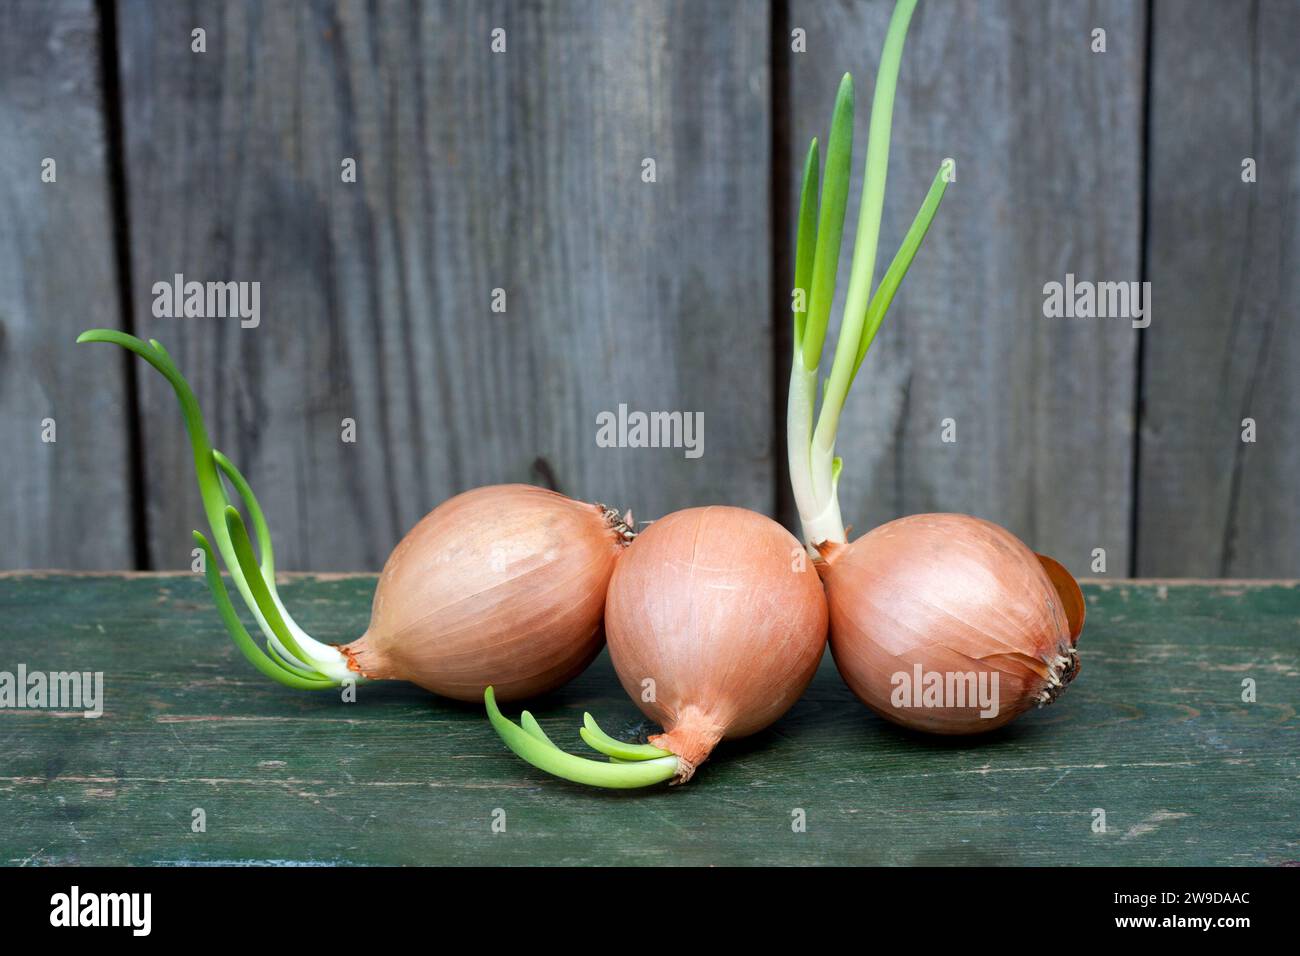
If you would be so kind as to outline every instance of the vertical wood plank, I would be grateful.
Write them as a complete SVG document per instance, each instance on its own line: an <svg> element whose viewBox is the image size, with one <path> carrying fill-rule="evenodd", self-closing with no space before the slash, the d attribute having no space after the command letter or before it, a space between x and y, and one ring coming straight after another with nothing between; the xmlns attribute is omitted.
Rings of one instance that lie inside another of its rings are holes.
<svg viewBox="0 0 1300 956"><path fill-rule="evenodd" d="M75 335L91 325L120 325L101 75L100 25L92 0L57 3L19 0L0 5L0 300L0 510L0 568L104 569L129 567L133 553L128 476L124 361L74 346ZM54 159L54 182L41 181L44 159ZM44 419L54 420L54 442L42 441Z"/></svg>
<svg viewBox="0 0 1300 956"><path fill-rule="evenodd" d="M123 2L119 17L138 323L166 344L199 393L218 445L240 465L263 500L284 568L376 568L407 527L447 496L484 483L552 480L567 494L633 508L643 518L698 503L723 501L765 510L773 508L767 6L751 2L632 2L367 4L344 0L307 4ZM202 521L179 419L162 381L141 376L150 552L160 567L188 562L188 529ZM193 280L261 281L262 326L244 331L234 319L153 319L147 290L177 273ZM681 449L603 449L596 446L596 415L628 408L704 413L705 454L688 460ZM357 159L358 183L340 182L342 158ZM357 444L339 441L343 417L357 420ZM190 30L206 28L207 53L190 52ZM506 53L490 51L491 31L506 30ZM646 156L657 163L657 183L641 181ZM506 313L490 311L497 288L506 292Z"/></svg>
<svg viewBox="0 0 1300 956"><path fill-rule="evenodd" d="M1093 281L1138 281L1145 23L1142 5L1125 2L965 2L919 4L902 59L877 275L884 271L944 157L956 159L957 177L868 357L842 419L838 449L845 462L840 497L845 519L863 531L905 513L964 511L1004 524L1037 550L1054 555L1076 574L1089 573L1093 548L1105 548L1109 574L1126 574L1129 554L1136 333L1125 319L1045 319L1043 285L1071 274ZM858 103L853 183L832 329L838 328L854 238L871 94L892 2L835 4L792 0L788 27L807 30L808 53L789 55L792 118L787 202L795 204L802 158L812 135L825 136L839 76L854 73ZM1088 44L1094 27L1107 29L1107 52L1092 54ZM943 419L956 421L956 443L941 441Z"/></svg>
<svg viewBox="0 0 1300 956"><path fill-rule="evenodd" d="M1144 346L1144 415L1141 427L1138 572L1155 576L1283 577L1300 575L1300 473L1300 211L1295 203L1300 179L1297 132L1300 127L1300 87L1296 83L1295 42L1300 35L1300 7L1286 0L1170 3L1155 3L1152 71L1149 272L1158 311ZM1257 182L1243 183L1243 159L1255 159ZM1246 417L1256 422L1256 442L1241 441Z"/></svg>

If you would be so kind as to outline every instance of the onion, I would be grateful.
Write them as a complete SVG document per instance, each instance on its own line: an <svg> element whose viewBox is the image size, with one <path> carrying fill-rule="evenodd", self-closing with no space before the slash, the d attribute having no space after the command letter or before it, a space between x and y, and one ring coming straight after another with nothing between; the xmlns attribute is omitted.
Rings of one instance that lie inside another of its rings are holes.
<svg viewBox="0 0 1300 956"><path fill-rule="evenodd" d="M630 520L603 506L578 502L552 491L521 485L490 486L454 497L426 516L402 539L386 563L376 591L369 628L362 637L341 649L315 640L296 624L278 595L271 537L261 509L245 478L226 457L212 447L194 394L162 345L110 330L83 332L77 342L112 342L138 354L165 376L178 396L193 450L198 483L217 549L265 638L265 650L248 634L233 606L207 538L195 531L208 583L226 627L245 656L263 674L294 688L319 689L351 685L362 679L402 679L456 700L477 700L487 686L496 685L506 699L532 696L560 686L586 667L601 648L605 590L618 557L634 536ZM258 540L259 561L241 516L232 504L223 477L235 490L247 510Z"/></svg>
<svg viewBox="0 0 1300 956"><path fill-rule="evenodd" d="M680 780L685 781L721 739L747 736L769 726L793 705L815 673L826 640L827 606L815 571L804 558L799 542L779 524L762 515L732 506L681 510L651 525L613 574L606 602L606 623L611 658L622 685L645 714L665 727L650 743L677 755L681 763Z"/></svg>
<svg viewBox="0 0 1300 956"><path fill-rule="evenodd" d="M880 326L933 221L951 176L943 163L898 250L873 292L895 94L904 42L916 0L898 0L888 25L874 90L859 218L844 308L828 374L821 366L835 289L849 185L855 107L852 78L845 74L834 105L822 184L818 140L812 140L804 167L797 222L793 307L793 352L787 416L788 465L805 543L820 552L829 608L832 653L849 686L878 713L907 726L942 733L970 733L1002 725L1033 704L1051 702L1080 670L1075 646L1085 614L1077 583L1059 563L1036 556L1009 532L980 519L948 514L914 516L886 524L849 545L837 495L843 464L834 451L842 408Z"/></svg>
<svg viewBox="0 0 1300 956"><path fill-rule="evenodd" d="M402 679L457 700L478 700L490 683L504 700L530 697L562 685L586 668L604 643L601 626L607 585L629 534L615 512L530 485L483 487L454 497L433 510L404 537L387 560L377 586L369 629L360 639L342 648L352 667L371 679Z"/></svg>
<svg viewBox="0 0 1300 956"><path fill-rule="evenodd" d="M553 745L526 711L522 729L500 715L489 692L485 697L492 722L510 748L528 762L566 779L602 786L631 787L673 778L676 783L688 781L719 741L750 735L770 725L788 710L808 684L823 654L828 620L825 598L815 571L798 540L773 520L745 509L717 506L679 511L649 525L620 560L610 581L605 617L611 659L623 687L643 712L665 728L646 745L625 745L603 734L587 714L581 736L595 749L623 763L610 764L568 755Z"/></svg>
<svg viewBox="0 0 1300 956"><path fill-rule="evenodd" d="M1007 530L989 522L961 514L924 514L891 521L847 545L827 541L820 548L831 623L830 646L839 671L855 694L880 716L915 729L944 734L970 734L1002 726L1032 706L1050 703L1080 671L1076 644L1086 609L1075 580L1052 559L1036 555Z"/></svg>

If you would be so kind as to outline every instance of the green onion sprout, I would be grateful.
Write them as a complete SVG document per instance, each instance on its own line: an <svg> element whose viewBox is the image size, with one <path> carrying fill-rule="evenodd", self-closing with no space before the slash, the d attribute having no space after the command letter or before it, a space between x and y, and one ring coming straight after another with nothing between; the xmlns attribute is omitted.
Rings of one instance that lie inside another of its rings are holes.
<svg viewBox="0 0 1300 956"><path fill-rule="evenodd" d="M806 544L847 540L836 491L843 462L833 454L839 419L850 388L885 315L937 211L948 180L942 165L902 244L873 293L895 95L903 44L917 0L898 0L889 23L875 87L858 224L844 311L829 375L825 379L819 413L814 417L819 370L835 291L842 230L848 196L853 129L854 98L852 77L845 73L836 96L819 199L819 142L813 138L805 161L797 222L794 292L792 298L794 341L787 421L789 471Z"/></svg>
<svg viewBox="0 0 1300 956"><path fill-rule="evenodd" d="M603 732L589 713L585 713L580 735L593 749L607 757L608 761L580 757L563 751L551 741L528 711L521 713L521 726L507 719L497 707L493 689L490 685L484 692L484 701L491 724L510 750L526 762L550 774L573 782L613 789L639 788L670 780L679 773L679 759L668 751L646 744L631 744L618 741Z"/></svg>
<svg viewBox="0 0 1300 956"><path fill-rule="evenodd" d="M191 446L202 501L216 548L248 609L255 618L266 642L261 648L244 627L230 599L209 539L196 530L193 539L204 554L205 576L222 620L240 650L259 672L287 686L300 689L325 689L364 679L349 668L345 656L335 648L311 638L292 618L278 594L271 536L262 510L245 478L225 455L212 448L195 394L163 346L155 340L145 341L116 330L96 329L81 333L76 342L105 342L120 345L144 359L167 379L179 400ZM256 554L241 514L233 505L222 476L231 484L250 517L257 541Z"/></svg>

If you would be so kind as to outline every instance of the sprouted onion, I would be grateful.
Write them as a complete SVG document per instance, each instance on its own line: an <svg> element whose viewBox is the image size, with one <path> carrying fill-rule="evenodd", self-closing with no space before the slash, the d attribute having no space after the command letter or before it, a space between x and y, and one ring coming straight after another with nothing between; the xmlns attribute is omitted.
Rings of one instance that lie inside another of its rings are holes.
<svg viewBox="0 0 1300 956"><path fill-rule="evenodd" d="M967 515L917 515L888 523L848 545L836 491L843 464L833 453L839 420L848 393L887 310L936 213L948 179L942 166L891 264L871 296L886 176L893 103L902 48L916 0L899 0L889 24L874 93L860 212L844 313L814 429L815 394L835 285L848 188L853 121L853 82L846 74L837 95L827 148L824 184L818 198L818 144L814 138L807 155L800 197L793 304L794 350L787 418L789 469L805 542L818 551L830 612L830 642L835 661L850 688L877 713L906 726L941 733L973 733L998 727L1031 706L1052 702L1079 670L1076 641L1083 624L1084 606L1077 583L1060 564L1036 555L1007 530Z"/></svg>
<svg viewBox="0 0 1300 956"><path fill-rule="evenodd" d="M430 512L400 542L387 560L376 589L369 628L361 638L340 648L314 639L295 622L278 594L271 537L264 515L247 481L226 456L213 449L193 391L161 344L111 330L90 330L76 341L116 343L142 357L165 377L177 394L190 440L199 487L216 548L265 639L264 648L250 637L232 603L208 538L196 530L193 538L204 553L206 577L224 624L247 659L266 676L295 689L325 689L363 680L401 679L456 700L478 700L488 685L495 685L503 699L522 699L556 688L587 667L603 643L602 621L607 583L620 555L634 535L631 518L596 504L582 503L545 489L522 485L488 486L456 496ZM222 478L236 491L254 527L258 554Z"/></svg>
<svg viewBox="0 0 1300 956"><path fill-rule="evenodd" d="M719 506L678 511L647 526L619 561L609 585L605 619L610 656L622 686L645 715L665 728L647 744L626 744L604 734L588 713L580 732L582 739L609 761L581 758L558 749L526 710L517 726L501 714L490 691L484 695L490 720L509 748L532 765L571 781L612 788L640 787L670 779L685 783L721 740L746 736L768 727L788 710L807 686L823 654L827 625L826 601L816 572L798 540L773 520L746 509Z"/></svg>
<svg viewBox="0 0 1300 956"><path fill-rule="evenodd" d="M913 729L944 734L978 733L1000 727L1031 707L1052 703L1077 673L1079 665L1075 644L1084 621L1084 604L1072 576L1052 559L1036 555L1010 532L990 522L962 514L922 514L890 521L847 545L826 541L820 545L831 623L831 648L839 671L852 691L878 715Z"/></svg>

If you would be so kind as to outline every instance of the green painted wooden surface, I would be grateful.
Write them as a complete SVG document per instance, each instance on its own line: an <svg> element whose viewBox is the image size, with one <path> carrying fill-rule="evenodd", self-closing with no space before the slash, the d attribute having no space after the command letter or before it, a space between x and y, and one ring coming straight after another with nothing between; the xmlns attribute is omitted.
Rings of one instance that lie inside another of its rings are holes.
<svg viewBox="0 0 1300 956"><path fill-rule="evenodd" d="M0 576L0 670L103 670L106 708L100 720L29 710L0 710L0 861L7 864L264 862L425 864L450 863L1280 864L1299 859L1296 706L1300 698L1300 584L1090 583L1081 678L1058 703L984 739L942 741L901 732L868 713L843 687L828 656L804 699L778 725L756 738L724 746L689 785L627 794L589 790L547 777L516 760L493 735L478 707L454 705L405 685L364 685L355 704L272 686L246 666L222 631L200 579L189 576ZM619 736L646 729L603 657L571 686L532 707L554 739L580 753L577 731L584 708ZM281 591L303 625L328 639L352 638L367 621L373 577L291 578ZM207 833L191 833L191 812L200 806L207 814ZM1241 702L1241 681L1256 680L1258 703ZM807 833L791 832L796 807L807 811ZM1107 833L1093 833L1093 808L1106 810ZM491 830L496 809L505 810L506 832Z"/></svg>

